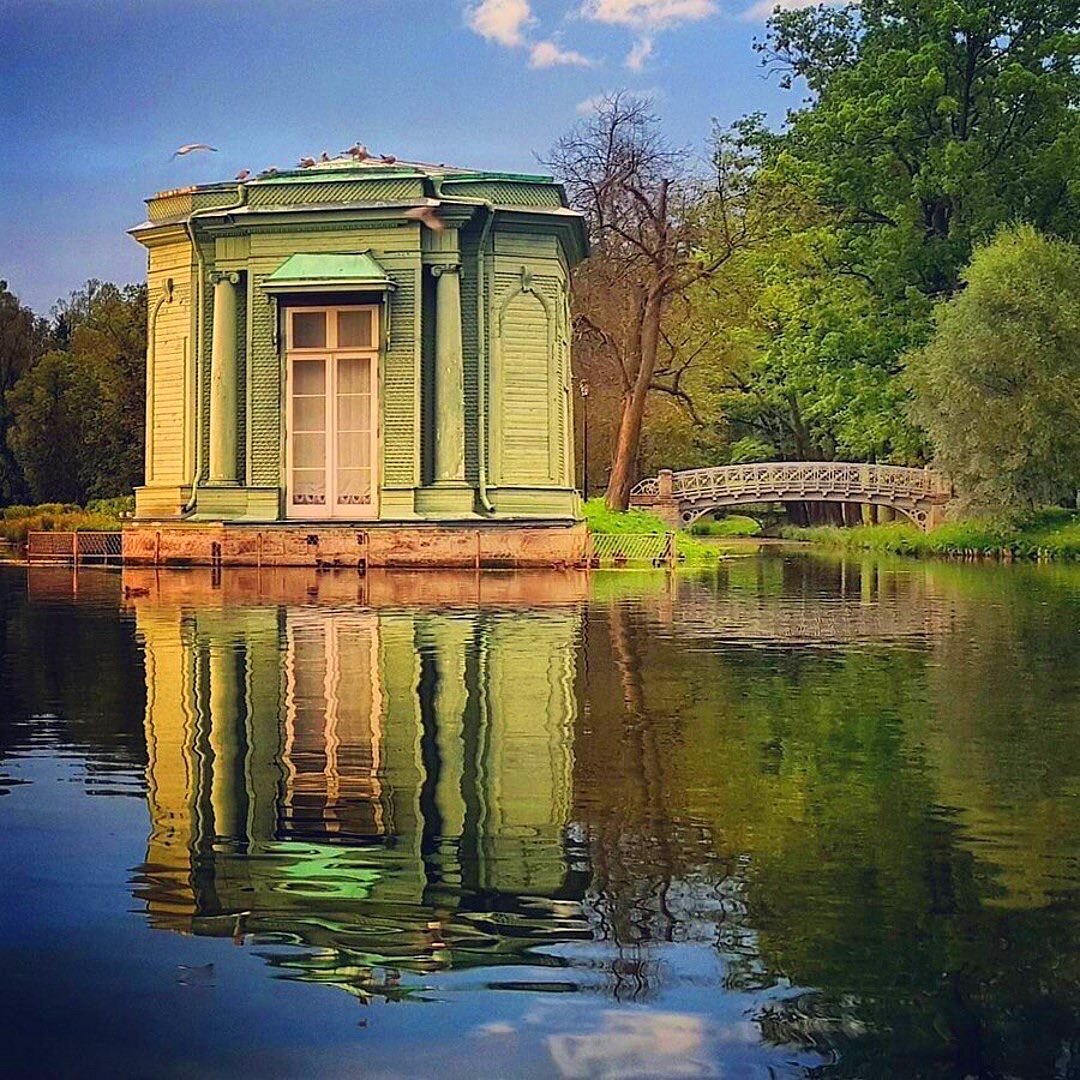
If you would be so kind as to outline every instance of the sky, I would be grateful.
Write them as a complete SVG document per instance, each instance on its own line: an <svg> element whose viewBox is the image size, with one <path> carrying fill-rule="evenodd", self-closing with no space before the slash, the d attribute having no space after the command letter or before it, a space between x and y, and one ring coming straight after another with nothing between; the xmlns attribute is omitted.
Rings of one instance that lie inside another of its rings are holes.
<svg viewBox="0 0 1080 1080"><path fill-rule="evenodd" d="M726 124L748 111L763 110L776 122L796 102L765 74L751 43L762 34L765 5L750 0L96 0L0 0L0 275L21 300L42 313L91 277L125 284L145 277L145 252L125 231L145 218L144 200L157 190L230 179L242 168L293 167L302 155L336 154L356 142L401 158L499 170L542 171L539 160L599 94L625 88L651 96L671 141L703 150L714 119ZM189 142L207 142L218 150L172 159L173 150Z"/></svg>

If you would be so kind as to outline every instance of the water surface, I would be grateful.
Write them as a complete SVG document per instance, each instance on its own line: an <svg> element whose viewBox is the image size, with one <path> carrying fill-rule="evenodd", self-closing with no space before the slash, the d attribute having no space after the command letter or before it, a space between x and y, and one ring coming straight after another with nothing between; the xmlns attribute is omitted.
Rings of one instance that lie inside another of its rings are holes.
<svg viewBox="0 0 1080 1080"><path fill-rule="evenodd" d="M79 572L0 566L0 950L5 1072L140 1075L1076 1077L1080 1066L1080 569L832 559L782 553L730 561L708 574L373 574L266 571Z"/></svg>

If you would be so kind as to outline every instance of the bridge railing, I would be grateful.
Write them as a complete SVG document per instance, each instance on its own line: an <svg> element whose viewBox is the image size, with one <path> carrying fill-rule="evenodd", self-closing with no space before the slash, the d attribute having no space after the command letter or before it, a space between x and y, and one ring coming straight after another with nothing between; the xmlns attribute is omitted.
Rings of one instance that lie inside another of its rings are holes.
<svg viewBox="0 0 1080 1080"><path fill-rule="evenodd" d="M865 492L921 497L950 495L948 480L930 470L883 464L832 462L764 462L682 471L671 474L671 497L677 501L690 501L726 494L762 492L771 494L779 490L806 491ZM634 487L631 497L642 500L661 498L660 478L653 477L642 481Z"/></svg>

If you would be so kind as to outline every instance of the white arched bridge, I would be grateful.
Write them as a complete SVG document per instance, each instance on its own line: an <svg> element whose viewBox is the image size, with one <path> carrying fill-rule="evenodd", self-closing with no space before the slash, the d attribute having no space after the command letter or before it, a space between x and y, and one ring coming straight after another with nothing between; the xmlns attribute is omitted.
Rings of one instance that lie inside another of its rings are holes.
<svg viewBox="0 0 1080 1080"><path fill-rule="evenodd" d="M643 480L632 489L630 503L635 507L652 510L672 525L688 526L700 517L715 510L732 506L781 502L829 502L883 506L903 514L925 530L941 522L944 508L953 495L949 481L932 470L880 464L815 461L811 462L765 462L680 471L661 470L658 476Z"/></svg>

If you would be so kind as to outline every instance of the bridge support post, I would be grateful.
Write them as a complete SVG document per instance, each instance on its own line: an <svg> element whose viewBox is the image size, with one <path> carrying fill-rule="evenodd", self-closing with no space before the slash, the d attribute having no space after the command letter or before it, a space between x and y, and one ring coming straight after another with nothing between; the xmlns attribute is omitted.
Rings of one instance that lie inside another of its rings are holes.
<svg viewBox="0 0 1080 1080"><path fill-rule="evenodd" d="M680 513L678 504L673 496L673 470L663 469L658 472L658 498L652 509L668 526L674 529L678 529L680 525Z"/></svg>

